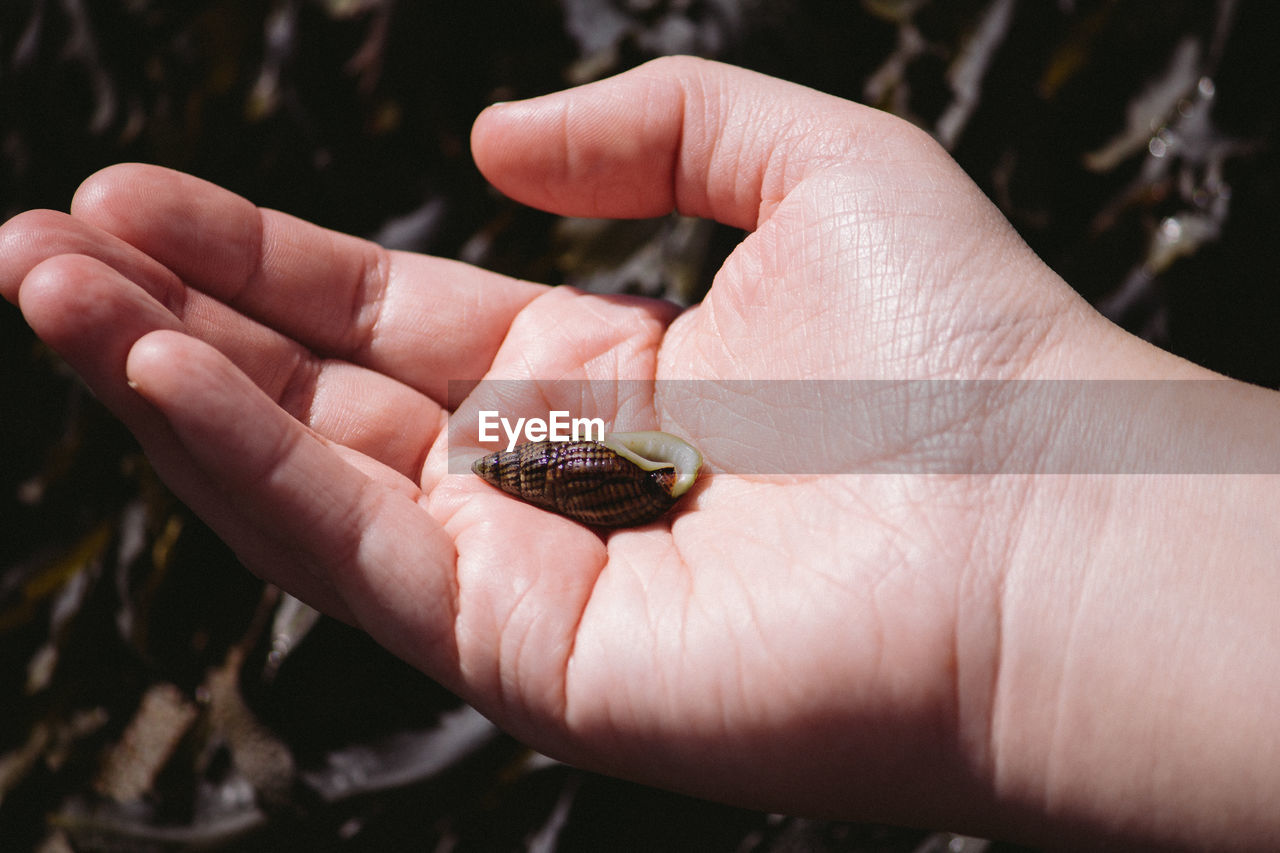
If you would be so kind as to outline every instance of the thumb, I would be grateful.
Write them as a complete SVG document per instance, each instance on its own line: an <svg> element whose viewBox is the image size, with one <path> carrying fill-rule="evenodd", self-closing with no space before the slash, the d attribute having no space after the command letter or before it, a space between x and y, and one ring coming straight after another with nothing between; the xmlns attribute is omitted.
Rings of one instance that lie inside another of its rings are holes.
<svg viewBox="0 0 1280 853"><path fill-rule="evenodd" d="M794 84L716 62L684 57L669 57L653 61L612 78L525 101L492 106L478 117L472 132L472 149L478 167L497 188L525 204L566 215L621 218L656 217L675 210L745 229L755 229L798 182L826 166L911 158L937 160L941 150L927 135L893 116Z"/></svg>

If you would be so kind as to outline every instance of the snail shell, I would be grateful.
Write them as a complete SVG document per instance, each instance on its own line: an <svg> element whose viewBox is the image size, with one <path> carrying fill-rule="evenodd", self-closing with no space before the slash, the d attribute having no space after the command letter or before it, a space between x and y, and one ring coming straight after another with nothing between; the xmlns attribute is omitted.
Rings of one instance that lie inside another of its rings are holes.
<svg viewBox="0 0 1280 853"><path fill-rule="evenodd" d="M689 443L663 432L610 433L602 442L587 441L565 442L542 441L524 444L512 450L494 453L476 460L471 469L489 483L532 504L585 524L608 527L636 526L653 521L668 511L695 482L702 464L701 454Z"/></svg>

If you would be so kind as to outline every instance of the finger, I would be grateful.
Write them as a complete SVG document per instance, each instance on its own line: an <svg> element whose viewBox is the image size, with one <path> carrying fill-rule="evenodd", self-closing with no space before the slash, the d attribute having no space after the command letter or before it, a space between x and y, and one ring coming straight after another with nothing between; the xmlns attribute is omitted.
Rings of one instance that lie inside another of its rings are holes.
<svg viewBox="0 0 1280 853"><path fill-rule="evenodd" d="M546 288L445 260L383 250L371 242L323 229L275 211L257 209L248 200L191 176L152 166L125 165L108 168L85 181L71 206L75 216L128 242L176 273L186 284L319 353L342 358L386 374L444 402L448 379L482 377L515 314Z"/></svg>
<svg viewBox="0 0 1280 853"><path fill-rule="evenodd" d="M95 373L121 380L123 360L104 361L100 356L106 346L126 348L146 330L179 327L223 350L262 387L279 399L285 388L297 388L310 354L294 341L268 329L199 291L188 289L174 273L125 241L68 215L51 211L31 211L8 221L0 232L0 251L6 262L0 266L0 287L8 299L27 306L28 323L89 379Z"/></svg>
<svg viewBox="0 0 1280 853"><path fill-rule="evenodd" d="M150 295L95 258L79 255L60 255L36 265L23 279L13 296L32 330L76 369L95 395L133 428L147 409L125 388L124 367L129 349L140 336L157 329L180 330L181 322Z"/></svg>
<svg viewBox="0 0 1280 853"><path fill-rule="evenodd" d="M286 415L222 355L196 339L175 332L157 332L140 338L128 354L127 375L139 397L151 406L168 431L166 441L145 446L162 477L230 545L248 568L320 609L359 626L386 647L515 730L546 740L550 716L563 712L564 674L576 629L606 555L605 545L591 531L523 504L515 503L472 476L455 478L429 498L400 477L334 449Z"/></svg>
<svg viewBox="0 0 1280 853"><path fill-rule="evenodd" d="M131 426L136 427L138 397L124 388L125 355L137 339L154 330L179 330L198 335L222 351L278 404L320 434L369 456L415 480L420 476L423 458L444 424L441 407L415 391L380 374L341 361L318 359L294 342L239 315L214 300L174 297L172 310L153 297L153 293L171 294L176 280L139 259L136 248L117 253L108 234L91 241L73 228L46 243L58 243L57 250L86 247L152 284L142 288L96 257L63 253L38 263L23 279L13 294L30 326L82 376L98 398Z"/></svg>
<svg viewBox="0 0 1280 853"><path fill-rule="evenodd" d="M201 337L231 355L244 370L259 372L258 383L264 387L283 384L305 352L296 342L268 329L201 292L187 288L179 277L149 256L115 236L71 216L53 211L30 211L13 218L0 229L0 254L6 261L0 268L0 288L11 301L20 301L22 291L51 284L56 300L70 300L84 308L84 295L75 294L76 287L94 287L95 298L107 302L116 298L130 305L150 299L156 303L142 313L152 319L163 308L190 333ZM61 335L68 345L75 345L80 311L60 319L71 333ZM43 275L27 280L34 268L67 256L83 256L68 266L56 264L46 267ZM114 272L103 281L88 282L92 275L105 271L83 262L90 257ZM57 277L65 287L58 289ZM169 328L168 322L155 328Z"/></svg>
<svg viewBox="0 0 1280 853"><path fill-rule="evenodd" d="M95 258L133 282L160 303L176 313L186 300L181 280L164 266L127 243L67 214L50 210L32 210L15 216L0 227L0 257L5 260L0 266L0 294L15 305L24 279L42 261L62 255L82 255Z"/></svg>
<svg viewBox="0 0 1280 853"><path fill-rule="evenodd" d="M452 629L456 608L452 540L416 501L422 494L406 480L365 464L362 471L282 411L220 353L191 337L171 332L157 332L141 338L128 352L127 374L134 390L162 417L174 440L155 453L147 446L161 476L228 542L251 570L323 610L354 622L401 656L456 685L457 655Z"/></svg>
<svg viewBox="0 0 1280 853"><path fill-rule="evenodd" d="M755 228L800 181L824 167L863 160L936 159L937 146L926 134L885 113L759 74L708 61L681 57L660 59L607 80L526 101L492 106L478 117L471 136L476 164L498 188L526 204L568 215L600 217L650 217L676 210L747 229Z"/></svg>
<svg viewBox="0 0 1280 853"><path fill-rule="evenodd" d="M131 348L139 338L158 329L175 330L180 326L176 318L149 296L94 258L63 254L39 265L27 275L15 297L34 331L64 357L83 378L97 397L125 422L178 495L193 497L211 494L214 488L203 473L189 464L189 457L167 424L145 400L126 386L125 365ZM196 509L212 523L226 520L227 508L202 499ZM312 600L319 601L340 618L347 615L342 602L332 595L315 594ZM263 546L261 553L264 559L269 549ZM170 370L182 370L176 362Z"/></svg>

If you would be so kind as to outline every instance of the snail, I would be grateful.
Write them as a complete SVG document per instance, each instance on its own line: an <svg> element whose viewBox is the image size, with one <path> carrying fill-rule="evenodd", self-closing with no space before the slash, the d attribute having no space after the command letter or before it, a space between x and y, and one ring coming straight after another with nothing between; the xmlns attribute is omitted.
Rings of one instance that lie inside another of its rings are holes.
<svg viewBox="0 0 1280 853"><path fill-rule="evenodd" d="M585 524L607 527L637 526L653 521L669 510L694 485L702 464L701 454L692 445L670 434L654 431L608 434L603 441L538 441L482 457L473 463L472 470L489 483L532 504Z"/></svg>

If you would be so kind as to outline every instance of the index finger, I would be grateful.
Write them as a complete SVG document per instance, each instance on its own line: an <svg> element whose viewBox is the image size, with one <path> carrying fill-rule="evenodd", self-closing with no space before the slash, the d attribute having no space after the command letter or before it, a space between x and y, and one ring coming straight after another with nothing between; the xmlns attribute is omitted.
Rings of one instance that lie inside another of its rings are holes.
<svg viewBox="0 0 1280 853"><path fill-rule="evenodd" d="M107 168L86 180L73 199L72 215L128 242L176 273L187 285L288 336L320 355L344 359L388 375L444 403L449 379L482 377L516 314L546 288L452 261L383 249L372 242L319 227L277 211L257 208L248 200L191 175L148 165L125 164Z"/></svg>

